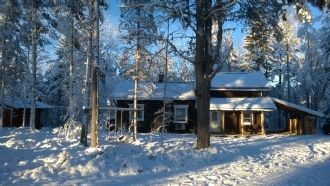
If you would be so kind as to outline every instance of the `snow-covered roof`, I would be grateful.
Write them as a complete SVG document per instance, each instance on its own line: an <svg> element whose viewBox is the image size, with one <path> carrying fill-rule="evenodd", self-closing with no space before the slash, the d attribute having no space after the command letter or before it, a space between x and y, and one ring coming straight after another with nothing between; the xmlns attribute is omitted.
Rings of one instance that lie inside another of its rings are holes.
<svg viewBox="0 0 330 186"><path fill-rule="evenodd" d="M301 111L312 115L321 117L325 117L325 114L322 113L305 107L292 103L282 100L276 98L272 98L272 99L275 103L292 109Z"/></svg>
<svg viewBox="0 0 330 186"><path fill-rule="evenodd" d="M194 87L194 83L192 82L168 82L166 85L166 99L179 100L195 100ZM162 100L164 97L164 87L165 83L139 83L138 86L138 99L158 100ZM132 81L121 81L115 88L110 95L111 98L116 99L133 99L134 93L134 82Z"/></svg>
<svg viewBox="0 0 330 186"><path fill-rule="evenodd" d="M259 97L255 98L211 98L210 103L210 110L221 110L232 111L232 110L236 111L245 110L266 111L272 111L277 109L271 98L267 97Z"/></svg>
<svg viewBox="0 0 330 186"><path fill-rule="evenodd" d="M269 90L270 88L267 80L261 71L256 71L258 72L221 72L216 75L215 76L212 80L211 83L211 89L222 90Z"/></svg>
<svg viewBox="0 0 330 186"><path fill-rule="evenodd" d="M4 104L9 107L14 108L31 108L30 100L25 101L19 98L16 98L14 99L10 97L5 97L4 100ZM49 108L53 108L53 107L45 103L38 101L36 101L36 108L44 109ZM0 102L2 101L0 98Z"/></svg>

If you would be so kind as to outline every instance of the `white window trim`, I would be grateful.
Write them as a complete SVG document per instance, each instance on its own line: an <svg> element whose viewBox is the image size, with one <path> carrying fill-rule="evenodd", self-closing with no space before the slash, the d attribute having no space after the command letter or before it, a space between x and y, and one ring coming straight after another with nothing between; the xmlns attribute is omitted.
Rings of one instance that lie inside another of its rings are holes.
<svg viewBox="0 0 330 186"><path fill-rule="evenodd" d="M189 105L174 105L174 123L187 123L188 121L188 109ZM183 120L176 120L177 116L176 109L181 109L181 108L185 109L185 119Z"/></svg>
<svg viewBox="0 0 330 186"><path fill-rule="evenodd" d="M253 125L253 119L254 121L253 112L251 111L246 111L244 112L243 113L243 121L242 119L243 123L243 125ZM250 122L249 123L245 122L244 121L246 119L250 119ZM250 114L250 117L249 118L245 117L244 117L246 114Z"/></svg>
<svg viewBox="0 0 330 186"><path fill-rule="evenodd" d="M142 112L142 116L143 117L139 118L137 113L137 121L144 121L144 104L137 104L137 106L138 110L140 106L140 109L143 109L138 111L138 112L141 111ZM129 117L132 122L133 120L133 111L130 111L129 113ZM133 104L129 104L129 108L134 108L134 105Z"/></svg>

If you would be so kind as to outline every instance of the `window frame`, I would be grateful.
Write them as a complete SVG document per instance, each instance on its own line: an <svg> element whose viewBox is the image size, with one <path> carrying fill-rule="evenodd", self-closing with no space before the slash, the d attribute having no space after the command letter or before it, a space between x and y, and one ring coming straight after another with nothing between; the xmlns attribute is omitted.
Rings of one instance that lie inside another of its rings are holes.
<svg viewBox="0 0 330 186"><path fill-rule="evenodd" d="M188 123L188 111L189 105L174 105L174 121L172 122L177 123ZM182 120L177 120L179 119L178 116L177 109L185 109L184 112L184 119Z"/></svg>
<svg viewBox="0 0 330 186"><path fill-rule="evenodd" d="M243 114L242 123L243 121L242 125L245 125L250 126L248 125L253 125L254 117L253 116L253 112L251 111L244 111ZM244 121L246 120L251 120L248 122ZM248 115L249 115L249 117L244 117Z"/></svg>
<svg viewBox="0 0 330 186"><path fill-rule="evenodd" d="M220 121L220 117L221 117L218 110L210 110L210 114L211 112L210 116L210 120L211 122ZM214 120L214 116L216 116L216 120Z"/></svg>
<svg viewBox="0 0 330 186"><path fill-rule="evenodd" d="M142 110L138 110L137 113L137 121L144 121L144 108L145 104L137 104L137 109L141 109ZM132 122L134 118L133 117L133 112L135 111L130 111L129 113L129 117ZM133 104L129 104L129 108L134 108L134 105ZM141 112L141 117L139 117L139 112Z"/></svg>

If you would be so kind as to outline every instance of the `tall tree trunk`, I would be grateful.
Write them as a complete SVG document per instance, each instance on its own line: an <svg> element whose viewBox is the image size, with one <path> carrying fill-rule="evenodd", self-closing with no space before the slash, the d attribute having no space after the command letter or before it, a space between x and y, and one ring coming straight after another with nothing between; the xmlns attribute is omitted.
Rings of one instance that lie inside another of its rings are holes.
<svg viewBox="0 0 330 186"><path fill-rule="evenodd" d="M133 109L134 107L133 116L133 123L134 127L133 132L133 141L136 141L137 139L137 108L138 110L137 103L138 84L139 74L139 66L141 58L141 45L140 41L141 37L140 24L138 19L137 26L137 33L136 37L137 41L136 62L135 67L134 88L134 92ZM140 9L141 9L139 1L136 7L137 9L137 15L139 19L140 17Z"/></svg>
<svg viewBox="0 0 330 186"><path fill-rule="evenodd" d="M90 98L91 70L91 65L93 57L92 53L93 47L93 33L91 27L89 27L88 30L88 43L87 58L85 70L85 79L84 102L84 107L87 107L84 109L83 118L82 129L81 133L81 137L80 142L86 146L87 146L87 141L88 125L90 121ZM93 10L90 6L89 11L89 21L91 24L92 20Z"/></svg>
<svg viewBox="0 0 330 186"><path fill-rule="evenodd" d="M290 68L289 53L289 45L287 42L286 47L286 63L287 79L287 87L288 85L287 92L288 96L287 98L290 103L291 99L291 90L290 75Z"/></svg>
<svg viewBox="0 0 330 186"><path fill-rule="evenodd" d="M32 46L32 78L31 87L32 91L31 95L32 100L31 101L30 122L30 127L31 129L35 129L36 127L35 123L36 107L36 75L37 51L37 36L36 15L37 11L36 2L34 1L32 1L32 34L31 38Z"/></svg>
<svg viewBox="0 0 330 186"><path fill-rule="evenodd" d="M168 42L166 42L165 51L166 49L165 54L165 68L164 72L165 71L163 79L164 86L164 90L163 94L164 92L163 107L163 117L162 126L162 130L163 134L165 132L166 118L166 102L167 96L166 98L167 81L168 65ZM167 20L167 40L169 40L169 20Z"/></svg>
<svg viewBox="0 0 330 186"><path fill-rule="evenodd" d="M0 128L4 127L3 126L4 105L4 77L3 79L4 73L2 72L4 72L2 65L0 67L1 73L1 88L0 92L1 90L0 100L1 98L0 105L1 103L0 108ZM2 60L1 63L2 64Z"/></svg>
<svg viewBox="0 0 330 186"><path fill-rule="evenodd" d="M1 101L0 102L0 128L2 128L4 124L3 123L4 119L3 121L4 113L4 78L5 74L4 67L4 63L3 56L1 56L0 70L1 72L1 87L0 94L1 92L0 97ZM3 55L3 52L2 53Z"/></svg>
<svg viewBox="0 0 330 186"><path fill-rule="evenodd" d="M70 123L73 119L74 121L74 91L73 86L74 76L73 78L74 70L74 50L73 42L74 35L73 37L74 31L74 19L72 13L71 14L71 18L70 18L71 23L70 28L70 54L69 71L69 78L70 76L69 85L69 95L70 93L69 100L69 121Z"/></svg>
<svg viewBox="0 0 330 186"><path fill-rule="evenodd" d="M5 65L4 63L5 49L4 47L0 48L2 49L0 57L1 62L0 63L1 81L0 100L1 98L0 105L0 128L2 128L4 124L3 125L4 109L4 94L5 82L4 84L5 78ZM6 38L4 36L3 41L3 46L5 46L5 42Z"/></svg>
<svg viewBox="0 0 330 186"><path fill-rule="evenodd" d="M27 60L26 64L27 64L25 68L25 72L24 87L24 100L23 117L22 126L24 127L26 126L27 110L26 112L27 108L26 110L27 104L27 93L28 85L29 71L29 67L28 63L29 65L30 55L30 47L28 47L27 56Z"/></svg>
<svg viewBox="0 0 330 186"><path fill-rule="evenodd" d="M1 47L1 53L0 58L1 62L0 63L1 81L0 100L1 98L0 105L0 128L2 128L4 124L4 106L5 108L4 101L5 83L5 56L7 56L6 53L6 48L3 46L6 46L6 42L7 38L6 39L6 34L5 34L1 36L2 40L1 43L3 47ZM7 15L8 13L6 12L4 20L4 30L6 33L7 29ZM6 3L8 3L7 1Z"/></svg>
<svg viewBox="0 0 330 186"><path fill-rule="evenodd" d="M94 8L94 52L93 50L94 58L93 66L92 81L92 116L91 137L91 147L96 147L98 142L98 131L97 127L98 123L98 75L99 55L99 2L98 0L94 0L93 6Z"/></svg>
<svg viewBox="0 0 330 186"><path fill-rule="evenodd" d="M209 116L210 96L211 72L213 62L212 61L210 43L211 45L211 39L212 19L209 18L205 20L204 17L204 13L209 11L211 9L212 1L210 0L196 0L196 25L197 29L196 38L196 46L195 65L196 87L197 116L197 125L198 129L197 134L197 149L207 148L210 146L209 123Z"/></svg>

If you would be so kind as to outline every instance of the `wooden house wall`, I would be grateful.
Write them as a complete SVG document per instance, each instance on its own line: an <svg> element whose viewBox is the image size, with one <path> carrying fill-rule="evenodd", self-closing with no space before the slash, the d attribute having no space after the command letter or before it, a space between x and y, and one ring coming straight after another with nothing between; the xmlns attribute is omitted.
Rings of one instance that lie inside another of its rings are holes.
<svg viewBox="0 0 330 186"><path fill-rule="evenodd" d="M18 109L14 109L8 108L4 110L4 118L3 123L4 121L4 127L21 127L23 122L23 115L24 109L20 108ZM40 121L42 109L36 109L36 128L39 129L41 128L41 121ZM30 109L26 109L26 121L25 119L26 126L29 126L30 116Z"/></svg>
<svg viewBox="0 0 330 186"><path fill-rule="evenodd" d="M239 134L240 128L240 112L236 111L225 111L223 112L224 116L224 130L225 134Z"/></svg>
<svg viewBox="0 0 330 186"><path fill-rule="evenodd" d="M163 106L163 100L139 100L137 104L144 104L144 121L138 121L137 128L140 133L146 132L150 132L154 128L158 126L162 121L162 112L157 114L161 110ZM188 120L187 129L183 131L176 131L173 122L167 127L167 131L172 132L188 132L196 129L196 116L195 101L185 101L177 100L179 101L174 101L165 109L169 109L173 114L174 110L174 105L176 104L185 105L189 105L188 110ZM121 120L122 120L124 128L128 129L129 125L130 127L129 111L122 111L124 112L117 111L117 127L121 127ZM129 108L129 104L133 104L133 100L117 100L117 107L125 108ZM121 113L124 115L121 117Z"/></svg>
<svg viewBox="0 0 330 186"><path fill-rule="evenodd" d="M243 97L260 97L265 94L264 93L260 91L225 91L211 90L210 95L214 98L226 98Z"/></svg>
<svg viewBox="0 0 330 186"><path fill-rule="evenodd" d="M196 102L191 100L174 100L173 103L173 105L188 105L188 123L186 125L186 130L182 131L183 132L190 132L197 133L197 115ZM175 129L169 129L171 130L175 132L176 132ZM172 108L172 111L174 111L174 108ZM174 127L174 123L172 126Z"/></svg>
<svg viewBox="0 0 330 186"><path fill-rule="evenodd" d="M253 112L253 117L254 117L252 125L247 125L243 126L241 125L242 118L241 111L222 111L222 112L224 115L224 134L242 134L242 126L245 134L258 134L262 132L261 112L256 112L258 111Z"/></svg>
<svg viewBox="0 0 330 186"><path fill-rule="evenodd" d="M291 133L299 135L306 134L311 134L315 133L315 129L316 121L314 117L310 117L310 116L303 113L295 112L297 113L291 113L287 121L287 130L290 134Z"/></svg>

